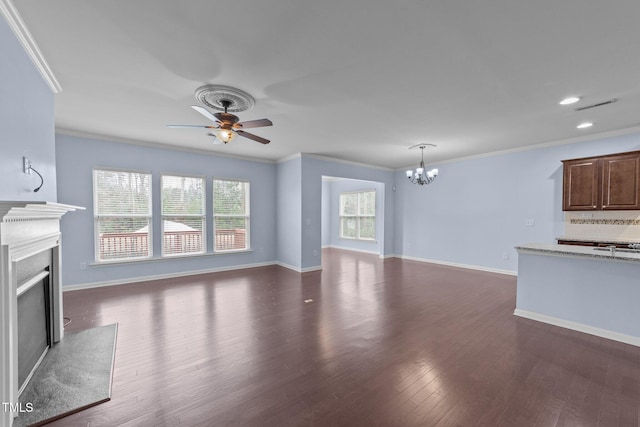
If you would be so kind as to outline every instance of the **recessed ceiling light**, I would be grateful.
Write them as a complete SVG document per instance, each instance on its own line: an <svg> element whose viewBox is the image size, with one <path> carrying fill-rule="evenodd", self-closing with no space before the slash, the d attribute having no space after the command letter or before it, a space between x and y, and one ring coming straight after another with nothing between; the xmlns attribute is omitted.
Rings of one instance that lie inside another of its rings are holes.
<svg viewBox="0 0 640 427"><path fill-rule="evenodd" d="M568 97L559 102L560 105L567 105L572 104L577 102L582 98L578 97L572 96L570 97Z"/></svg>
<svg viewBox="0 0 640 427"><path fill-rule="evenodd" d="M591 127L594 124L591 122L584 122L577 125L578 130L579 129L582 129Z"/></svg>

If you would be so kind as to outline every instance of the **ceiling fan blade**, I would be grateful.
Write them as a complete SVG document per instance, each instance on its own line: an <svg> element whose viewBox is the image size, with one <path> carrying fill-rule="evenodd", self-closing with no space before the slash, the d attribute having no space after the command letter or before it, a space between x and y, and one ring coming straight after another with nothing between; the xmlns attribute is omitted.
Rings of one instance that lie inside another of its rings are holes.
<svg viewBox="0 0 640 427"><path fill-rule="evenodd" d="M216 118L210 112L204 108L199 106L193 105L192 104L191 108L198 112L208 119L214 122L217 122Z"/></svg>
<svg viewBox="0 0 640 427"><path fill-rule="evenodd" d="M166 125L167 127L172 128L210 128L214 129L218 127L214 126L200 125Z"/></svg>
<svg viewBox="0 0 640 427"><path fill-rule="evenodd" d="M246 132L242 130L236 130L235 132L239 135L249 139L251 139L260 143L265 144L269 144L270 142L271 141L266 139L250 133Z"/></svg>
<svg viewBox="0 0 640 427"><path fill-rule="evenodd" d="M268 119L262 119L258 120L254 120L236 123L234 127L246 129L244 128L253 128L260 127L271 126L274 124Z"/></svg>
<svg viewBox="0 0 640 427"><path fill-rule="evenodd" d="M218 139L215 134L211 133L209 133L207 134L213 137L213 139L212 143L215 145L220 145L224 143Z"/></svg>

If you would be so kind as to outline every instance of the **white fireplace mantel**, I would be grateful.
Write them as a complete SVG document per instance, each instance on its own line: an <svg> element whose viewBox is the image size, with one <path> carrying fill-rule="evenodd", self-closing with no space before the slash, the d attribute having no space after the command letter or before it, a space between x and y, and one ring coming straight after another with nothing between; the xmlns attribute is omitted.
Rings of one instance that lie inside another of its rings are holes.
<svg viewBox="0 0 640 427"><path fill-rule="evenodd" d="M58 342L63 335L62 289L60 263L60 218L68 212L85 208L50 202L0 202L0 379L0 426L11 426L16 415L5 403L18 404L17 329L17 287L16 262L46 250L52 250L50 281L52 289L53 341Z"/></svg>

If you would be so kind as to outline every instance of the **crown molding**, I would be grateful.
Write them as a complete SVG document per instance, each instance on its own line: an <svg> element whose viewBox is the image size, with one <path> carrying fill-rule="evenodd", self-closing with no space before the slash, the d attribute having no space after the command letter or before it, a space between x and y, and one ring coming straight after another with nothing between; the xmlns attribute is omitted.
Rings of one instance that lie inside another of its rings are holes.
<svg viewBox="0 0 640 427"><path fill-rule="evenodd" d="M308 158L336 163L339 163L348 165L380 170L384 171L393 172L394 169L381 166L341 159L333 157L310 153L303 153L299 152L279 159L278 158L277 163L281 163L298 158Z"/></svg>
<svg viewBox="0 0 640 427"><path fill-rule="evenodd" d="M0 0L0 13L4 18L21 44L27 54L30 58L54 94L60 93L62 89L60 85L39 48L36 42L27 27L18 11L14 5L12 0Z"/></svg>
<svg viewBox="0 0 640 427"><path fill-rule="evenodd" d="M382 166L375 165L359 162L347 160L316 154L310 153L300 153L301 157L332 162L335 163L339 163L348 165L380 170L384 171L393 172L395 169Z"/></svg>
<svg viewBox="0 0 640 427"><path fill-rule="evenodd" d="M596 133L565 139L551 141L519 147L466 156L430 162L431 165L439 165L469 160L479 159L497 156L546 148L592 141L620 136L632 135L640 132L640 126L633 126L631 127ZM415 164L412 166L407 166L403 168L399 168L393 169L397 172L404 171L415 168Z"/></svg>
<svg viewBox="0 0 640 427"><path fill-rule="evenodd" d="M301 158L302 157L302 153L298 152L288 156L281 158L276 161L276 163L283 163L297 158Z"/></svg>
<svg viewBox="0 0 640 427"><path fill-rule="evenodd" d="M273 164L277 163L273 160L251 157L211 151L196 148L186 147L180 147L173 145L146 141L100 134L78 131L62 128L56 128L56 135L63 135L78 138L88 139L100 142L111 142L160 149L204 155L215 157L227 158L262 163Z"/></svg>

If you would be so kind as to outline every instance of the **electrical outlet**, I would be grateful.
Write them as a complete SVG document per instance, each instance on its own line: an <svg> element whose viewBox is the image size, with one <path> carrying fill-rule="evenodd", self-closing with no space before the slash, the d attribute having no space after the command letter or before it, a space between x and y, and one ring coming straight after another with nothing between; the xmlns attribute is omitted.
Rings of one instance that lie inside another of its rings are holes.
<svg viewBox="0 0 640 427"><path fill-rule="evenodd" d="M86 262L81 262L80 265L80 270L86 270L87 266Z"/></svg>
<svg viewBox="0 0 640 427"><path fill-rule="evenodd" d="M529 218L525 219L525 225L528 226L534 226L535 224L535 222L533 218Z"/></svg>
<svg viewBox="0 0 640 427"><path fill-rule="evenodd" d="M509 254L506 250L505 252L503 252L502 256L503 260L508 260L509 258Z"/></svg>
<svg viewBox="0 0 640 427"><path fill-rule="evenodd" d="M31 160L29 159L25 156L23 156L23 173L31 175Z"/></svg>

